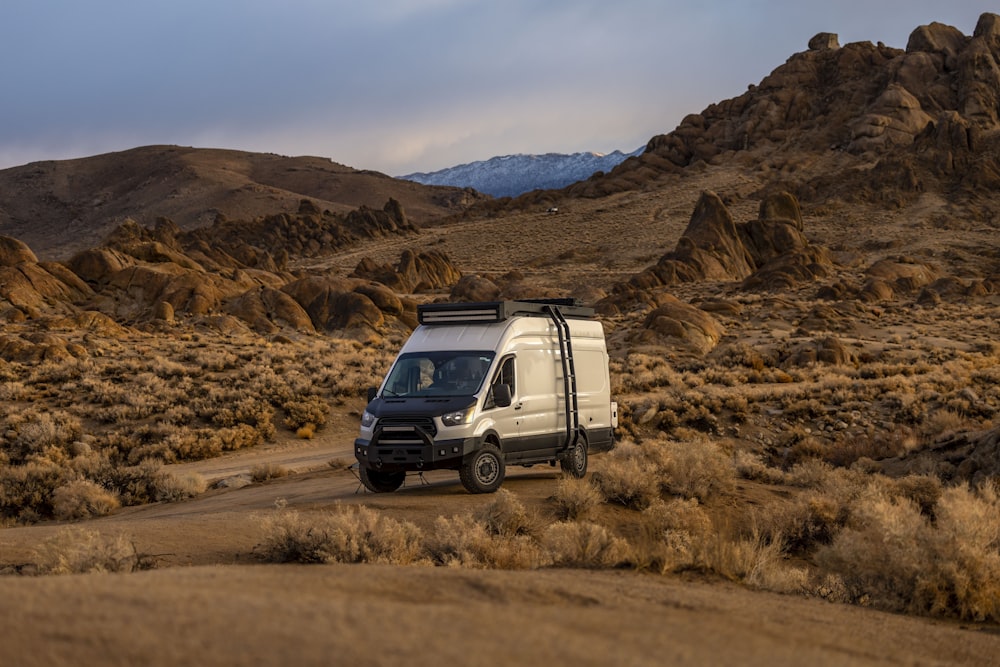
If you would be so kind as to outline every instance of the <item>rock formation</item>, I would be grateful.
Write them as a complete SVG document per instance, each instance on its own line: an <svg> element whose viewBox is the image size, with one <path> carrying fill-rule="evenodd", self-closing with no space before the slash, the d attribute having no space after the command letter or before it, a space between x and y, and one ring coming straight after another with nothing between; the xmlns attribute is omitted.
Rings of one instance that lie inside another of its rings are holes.
<svg viewBox="0 0 1000 667"><path fill-rule="evenodd" d="M408 249L403 251L397 264L393 266L387 264L379 266L372 259L365 257L356 267L351 276L377 281L401 293L412 293L449 288L461 279L461 273L454 265L445 253L433 250L418 253Z"/></svg>
<svg viewBox="0 0 1000 667"><path fill-rule="evenodd" d="M803 233L803 223L797 200L788 193L776 193L761 202L758 220L737 224L720 198L714 193L705 191L698 202L690 222L673 251L667 253L654 265L634 276L625 284L617 286L614 293L599 304L603 312L614 312L616 305L633 300L644 301L643 293L670 285L703 280L731 282L740 281L744 289L767 290L785 289L825 276L832 263L825 249L808 242Z"/></svg>

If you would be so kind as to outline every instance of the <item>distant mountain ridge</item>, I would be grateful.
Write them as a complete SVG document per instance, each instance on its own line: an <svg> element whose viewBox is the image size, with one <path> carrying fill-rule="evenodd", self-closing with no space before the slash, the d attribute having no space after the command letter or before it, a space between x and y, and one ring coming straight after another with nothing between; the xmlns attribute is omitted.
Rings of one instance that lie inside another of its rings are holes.
<svg viewBox="0 0 1000 667"><path fill-rule="evenodd" d="M605 154L590 152L579 152L571 154L549 153L540 155L520 154L493 157L488 160L472 162L432 172L418 172L397 177L426 185L443 185L459 187L470 187L482 193L497 197L512 197L537 189L558 189L590 177L596 172L605 172L611 170L629 157L641 154L644 146L630 153L624 153L618 150Z"/></svg>

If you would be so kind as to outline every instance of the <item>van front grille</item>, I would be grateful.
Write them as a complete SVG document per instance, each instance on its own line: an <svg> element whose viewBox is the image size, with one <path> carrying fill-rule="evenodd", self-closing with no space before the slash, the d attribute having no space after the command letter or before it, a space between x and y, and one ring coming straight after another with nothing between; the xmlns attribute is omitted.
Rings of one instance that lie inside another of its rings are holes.
<svg viewBox="0 0 1000 667"><path fill-rule="evenodd" d="M379 420L379 426L382 431L381 439L384 443L387 439L398 440L408 440L415 443L423 443L422 439L416 429L419 428L433 437L437 434L436 428L433 418L427 417L387 417Z"/></svg>

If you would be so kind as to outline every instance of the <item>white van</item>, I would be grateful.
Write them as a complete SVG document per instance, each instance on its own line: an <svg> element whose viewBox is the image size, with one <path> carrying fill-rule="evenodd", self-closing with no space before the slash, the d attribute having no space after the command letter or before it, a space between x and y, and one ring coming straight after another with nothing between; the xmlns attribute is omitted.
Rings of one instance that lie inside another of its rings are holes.
<svg viewBox="0 0 1000 667"><path fill-rule="evenodd" d="M610 449L617 420L617 405L611 401L608 360L603 328L592 308L582 307L569 298L475 303L428 304L418 307L419 324L402 348L379 389L371 389L355 448L362 483L373 492L393 492L403 484L406 473L438 469L458 469L463 486L471 493L492 493L502 486L506 465L561 464L563 470L579 478L586 475L589 449Z"/></svg>

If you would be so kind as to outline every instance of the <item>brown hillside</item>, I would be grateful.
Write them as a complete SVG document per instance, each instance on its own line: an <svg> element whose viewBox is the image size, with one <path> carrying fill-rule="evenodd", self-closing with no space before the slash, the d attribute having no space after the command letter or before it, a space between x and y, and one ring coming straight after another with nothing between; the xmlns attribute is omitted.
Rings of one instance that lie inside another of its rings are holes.
<svg viewBox="0 0 1000 667"><path fill-rule="evenodd" d="M226 150L189 148L174 146L151 146L74 160L37 162L0 171L0 233L26 242L43 259L65 259L75 251L98 245L116 226L129 217L143 226L152 226L160 216L169 218L184 230L211 224L220 214L228 219L252 220L260 216L297 212L304 197L313 200L317 208L343 214L363 206L381 208L390 197L399 201L416 224L460 210L483 196L470 190L424 186L371 171L361 171L318 157L294 157Z"/></svg>

